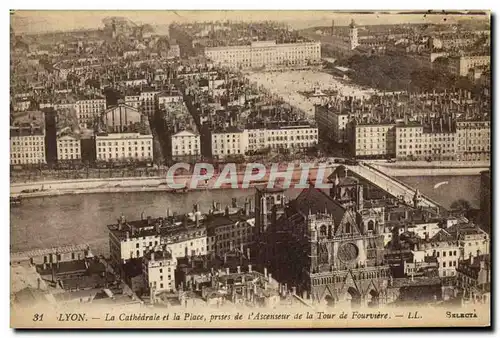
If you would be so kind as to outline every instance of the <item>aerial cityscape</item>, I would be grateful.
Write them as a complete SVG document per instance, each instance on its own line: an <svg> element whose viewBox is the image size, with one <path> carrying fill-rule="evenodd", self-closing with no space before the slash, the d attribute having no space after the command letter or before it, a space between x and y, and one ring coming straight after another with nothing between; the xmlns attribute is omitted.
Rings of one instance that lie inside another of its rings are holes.
<svg viewBox="0 0 500 338"><path fill-rule="evenodd" d="M13 12L10 27L10 235L11 311L28 311L46 306L56 309L103 307L136 314L148 310L223 309L275 310L292 308L315 312L321 309L365 309L370 312L409 307L443 308L462 313L490 304L491 270L491 75L490 14L486 12L438 14L406 13L379 13L392 18L386 22L373 20L372 14L327 12L320 25L303 11L304 23L262 19L257 15L225 14L218 20L187 12L167 23L147 13L115 12L83 25L85 12L65 12L64 28L56 28L57 11L46 12L46 27L32 20L44 21L44 12ZM119 320L153 320L136 315ZM184 321L201 320L192 313L187 313ZM43 319L38 311L27 325ZM74 15L75 28L65 24ZM352 320L364 315L353 311Z"/></svg>

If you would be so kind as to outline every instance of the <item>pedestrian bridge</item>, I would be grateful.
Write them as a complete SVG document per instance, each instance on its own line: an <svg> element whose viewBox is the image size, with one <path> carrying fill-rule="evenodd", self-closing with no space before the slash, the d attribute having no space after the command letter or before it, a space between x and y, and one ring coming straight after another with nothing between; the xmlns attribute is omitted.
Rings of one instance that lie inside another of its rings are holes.
<svg viewBox="0 0 500 338"><path fill-rule="evenodd" d="M365 163L361 163L358 165L345 165L350 171L371 182L376 186L398 199L404 199L405 202L409 204L413 204L413 198L417 190L400 181ZM434 209L439 212L440 212L446 209L438 203L425 196L421 195L419 204L420 206Z"/></svg>

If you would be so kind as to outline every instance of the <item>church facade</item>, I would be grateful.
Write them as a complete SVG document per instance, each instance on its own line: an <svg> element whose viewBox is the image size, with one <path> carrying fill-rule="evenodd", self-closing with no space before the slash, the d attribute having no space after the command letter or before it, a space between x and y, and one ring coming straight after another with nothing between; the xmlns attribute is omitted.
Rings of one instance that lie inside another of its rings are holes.
<svg viewBox="0 0 500 338"><path fill-rule="evenodd" d="M356 176L344 166L339 166L329 178L333 185L330 191L324 191L311 186L301 191L295 199L288 202L284 191L275 191L258 190L256 197L256 225L260 237L258 250L262 264L268 265L278 280L291 286L296 286L299 292L316 303L334 306L338 304L349 304L353 306L375 306L388 301L387 290L391 283L391 275L389 266L384 260L384 232L389 218L386 211L393 207L394 198L381 189ZM415 197L415 204L418 204L418 191Z"/></svg>

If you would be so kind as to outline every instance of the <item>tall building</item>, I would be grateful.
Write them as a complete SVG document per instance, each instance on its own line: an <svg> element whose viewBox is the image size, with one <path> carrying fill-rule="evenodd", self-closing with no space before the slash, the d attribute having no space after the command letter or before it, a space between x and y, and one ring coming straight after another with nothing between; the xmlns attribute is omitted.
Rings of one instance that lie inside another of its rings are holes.
<svg viewBox="0 0 500 338"><path fill-rule="evenodd" d="M356 49L359 45L358 40L358 29L356 24L353 19L351 22L349 26L349 35L350 49L352 50Z"/></svg>

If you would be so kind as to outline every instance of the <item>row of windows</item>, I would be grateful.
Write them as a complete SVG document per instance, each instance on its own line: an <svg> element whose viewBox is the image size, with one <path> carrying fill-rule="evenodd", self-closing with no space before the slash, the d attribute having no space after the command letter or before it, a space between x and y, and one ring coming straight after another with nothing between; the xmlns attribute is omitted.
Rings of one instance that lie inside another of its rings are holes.
<svg viewBox="0 0 500 338"><path fill-rule="evenodd" d="M80 151L80 149L76 148L77 149L73 148L70 148L69 151L71 153L76 152L74 153L79 153ZM68 148L64 148L64 153L68 153ZM61 150L60 152L62 152L62 149L60 149ZM58 150L59 151L59 148Z"/></svg>
<svg viewBox="0 0 500 338"><path fill-rule="evenodd" d="M99 146L98 151L99 152L106 152L106 148L100 148ZM142 145L140 150L144 151L145 149L144 145L143 147ZM132 151L132 147L128 147L128 151L130 152ZM139 150L137 146L133 148L135 149L133 150L137 151ZM125 152L125 147L122 147L121 150L123 152ZM108 148L108 152L112 152L112 148ZM119 152L119 148L115 148L115 152ZM147 150L150 151L151 149L151 147L149 145Z"/></svg>
<svg viewBox="0 0 500 338"><path fill-rule="evenodd" d="M36 153L31 152L29 153L22 152L24 153L13 153L12 151L11 156L13 158L38 158L43 157L44 153L40 152Z"/></svg>
<svg viewBox="0 0 500 338"><path fill-rule="evenodd" d="M27 141L23 142L19 141L12 141L12 145L15 146L28 146L37 145L35 146L42 145L43 147L44 143L43 141Z"/></svg>
<svg viewBox="0 0 500 338"><path fill-rule="evenodd" d="M103 142L97 142L97 146L112 146L113 144L113 142L109 141L107 142L101 141ZM138 145L138 141L120 141L122 146L127 144L130 145ZM148 141L140 141L141 146L142 145L147 144L145 145L150 145L151 141L147 140ZM114 144L116 146L120 145L119 144L119 142L115 141ZM125 143L126 142L128 143Z"/></svg>
<svg viewBox="0 0 500 338"><path fill-rule="evenodd" d="M19 164L36 163L42 163L46 162L42 159L11 159L11 164Z"/></svg>
<svg viewBox="0 0 500 338"><path fill-rule="evenodd" d="M99 153L98 156L99 159L103 159L110 158L108 159L119 158L125 158L125 154L122 154L120 155L117 153L114 154L114 157L112 153L107 154L109 155L108 156L107 158L106 153ZM144 152L142 152L140 157L143 158L151 158L151 152L147 152L147 157ZM133 158L139 158L139 154L136 152ZM128 158L132 158L132 153L128 153Z"/></svg>
<svg viewBox="0 0 500 338"><path fill-rule="evenodd" d="M64 157L64 159L80 159L80 155L78 154L72 155L74 154L67 155L69 154L65 154ZM61 155L58 156L59 159L63 159L63 156Z"/></svg>
<svg viewBox="0 0 500 338"><path fill-rule="evenodd" d="M44 151L44 147L11 147L11 151L12 153L21 152L35 152Z"/></svg>

